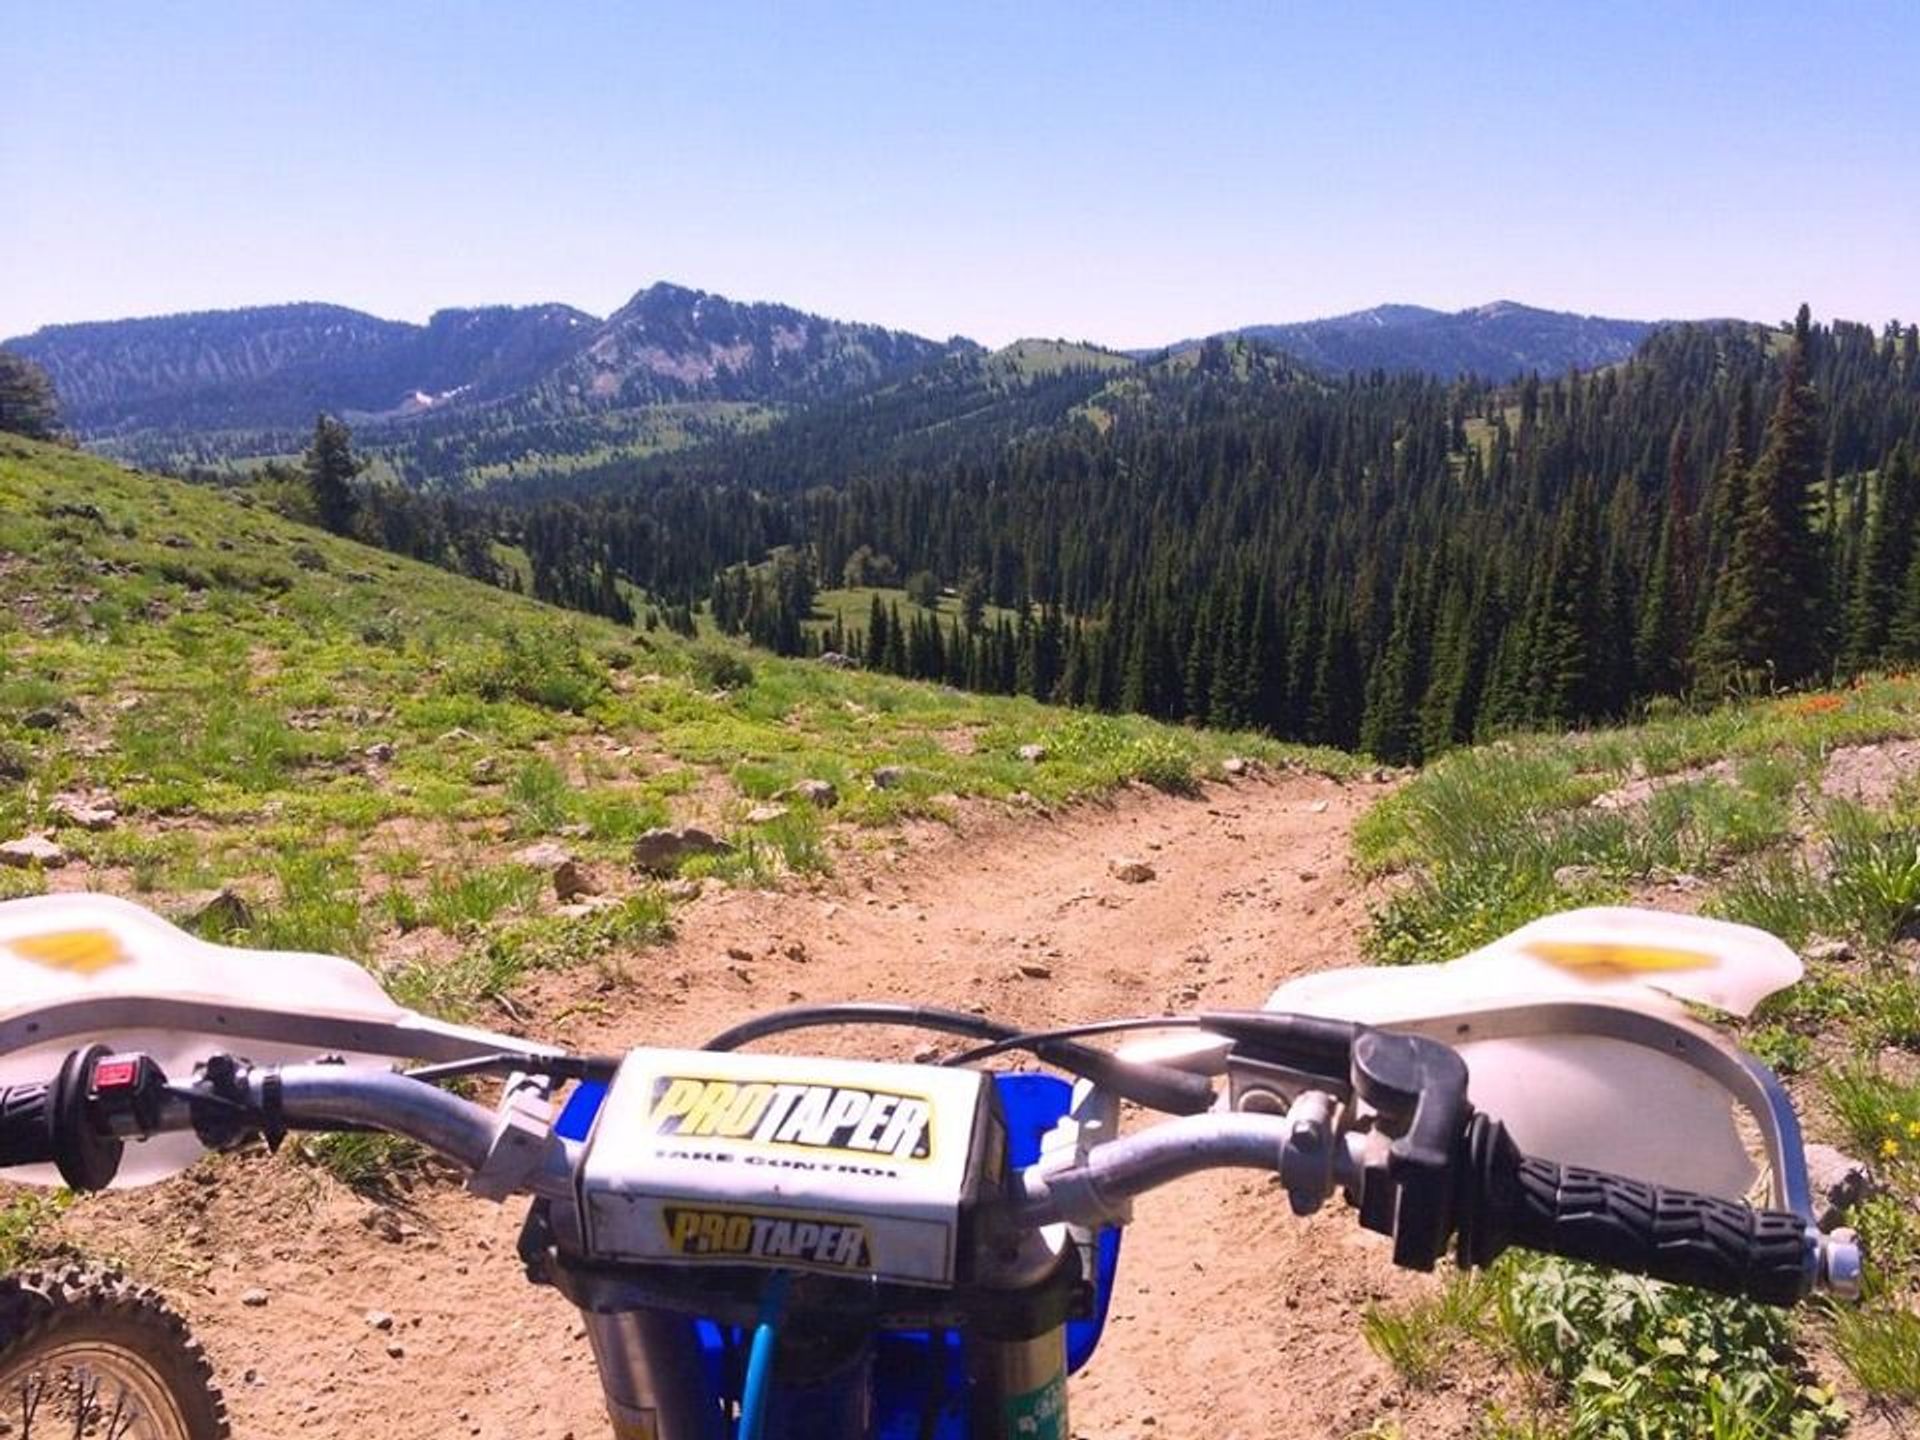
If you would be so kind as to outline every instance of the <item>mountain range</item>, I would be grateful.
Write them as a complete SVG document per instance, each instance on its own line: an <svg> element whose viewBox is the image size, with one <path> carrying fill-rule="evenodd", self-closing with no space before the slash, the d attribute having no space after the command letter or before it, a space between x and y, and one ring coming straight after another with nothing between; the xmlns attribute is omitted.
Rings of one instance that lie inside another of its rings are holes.
<svg viewBox="0 0 1920 1440"><path fill-rule="evenodd" d="M308 424L319 409L376 425L426 414L507 404L549 416L690 400L802 401L885 382L947 352L952 346L878 326L834 321L778 304L742 303L664 282L645 288L605 320L560 304L443 310L422 325L391 321L334 305L298 304L47 327L3 346L45 368L59 395L64 422L85 440L114 440L149 430L175 432L257 430Z"/></svg>
<svg viewBox="0 0 1920 1440"><path fill-rule="evenodd" d="M1447 377L1471 373L1502 382L1531 372L1554 376L1570 369L1592 369L1624 360L1654 327L1653 323L1550 311L1503 300L1451 313L1414 305L1390 304L1344 315L1300 323L1245 326L1231 332L1278 348L1313 368L1327 372L1415 370Z"/></svg>
<svg viewBox="0 0 1920 1440"><path fill-rule="evenodd" d="M47 327L3 345L46 368L58 394L64 423L87 444L147 464L197 464L295 450L317 411L340 414L371 449L394 452L396 472L410 479L447 481L491 467L489 480L537 458L536 474L671 448L753 427L779 415L884 389L941 361L987 353L962 337L940 342L886 327L830 319L780 304L748 303L665 282L650 285L605 319L559 303L442 310L421 325L387 320L345 307L308 303ZM1549 374L1619 362L1653 329L1649 323L1552 312L1504 301L1454 313L1401 304L1298 324L1247 326L1219 337L1255 342L1327 375L1378 369L1508 379L1531 370ZM1123 369L1152 357L1043 340L1008 346L1002 368L1019 373L1040 353L1056 368ZM1193 349L1191 340L1154 355Z"/></svg>

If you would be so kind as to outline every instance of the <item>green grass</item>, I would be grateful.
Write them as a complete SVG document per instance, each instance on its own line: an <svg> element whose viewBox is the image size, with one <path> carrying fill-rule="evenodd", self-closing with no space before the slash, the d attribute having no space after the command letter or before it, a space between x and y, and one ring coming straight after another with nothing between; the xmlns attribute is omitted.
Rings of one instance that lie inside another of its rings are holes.
<svg viewBox="0 0 1920 1440"><path fill-rule="evenodd" d="M339 847L305 850L289 847L273 867L279 895L255 917L255 923L235 939L253 948L363 957L369 937L356 870L349 855Z"/></svg>
<svg viewBox="0 0 1920 1440"><path fill-rule="evenodd" d="M831 629L836 618L847 632L864 633L869 622L873 600L878 599L883 606L897 607L903 621L927 612L912 601L903 587L862 586L825 588L816 593L813 612L807 623L810 630L823 633ZM961 617L959 601L954 595L942 595L931 613L937 616L943 628ZM984 623L991 626L1003 622L1018 623L1018 611L989 604L984 611Z"/></svg>
<svg viewBox="0 0 1920 1440"><path fill-rule="evenodd" d="M1075 369L1093 369L1116 372L1134 369L1140 363L1130 357L1094 344L1053 339L1025 338L1014 342L993 353L987 360L992 369L1024 378L1054 374Z"/></svg>
<svg viewBox="0 0 1920 1440"><path fill-rule="evenodd" d="M1464 1343L1489 1341L1498 1337L1498 1305L1501 1281L1493 1271L1451 1271L1436 1291L1399 1304L1370 1305L1362 1314L1361 1333L1367 1344L1412 1385L1424 1388L1449 1370Z"/></svg>
<svg viewBox="0 0 1920 1440"><path fill-rule="evenodd" d="M1363 870L1396 879L1371 914L1369 953L1387 962L1451 959L1533 918L1574 904L1635 899L1684 874L1705 912L1760 927L1801 948L1818 936L1847 942L1847 953L1809 963L1803 982L1769 999L1741 1032L1746 1045L1785 1073L1805 1075L1820 1104L1802 1107L1813 1138L1830 1138L1870 1163L1884 1192L1853 1215L1868 1245L1869 1309L1785 1318L1750 1307L1730 1307L1558 1265L1527 1264L1502 1274L1498 1325L1452 1314L1434 1300L1368 1317L1368 1338L1406 1374L1431 1373L1459 1343L1489 1347L1551 1387L1553 1404L1516 1422L1488 1423L1487 1434L1804 1436L1833 1430L1839 1413L1827 1388L1809 1389L1806 1357L1819 1341L1873 1403L1915 1403L1913 1303L1920 1289L1920 1084L1909 1079L1920 1051L1920 983L1910 957L1920 924L1920 797L1909 783L1876 810L1822 796L1819 779L1834 749L1920 733L1920 677L1878 677L1840 692L1753 701L1695 714L1668 707L1642 725L1585 735L1515 738L1444 756L1360 820L1355 851Z"/></svg>
<svg viewBox="0 0 1920 1440"><path fill-rule="evenodd" d="M1920 1402L1920 1314L1903 1307L1876 1304L1836 1311L1833 1323L1833 1342L1839 1355L1869 1394L1880 1400L1910 1403Z"/></svg>
<svg viewBox="0 0 1920 1440"><path fill-rule="evenodd" d="M460 866L450 871L439 871L430 878L418 912L419 920L453 935L478 934L503 913L528 913L547 889L546 876L529 866L511 864L500 866Z"/></svg>

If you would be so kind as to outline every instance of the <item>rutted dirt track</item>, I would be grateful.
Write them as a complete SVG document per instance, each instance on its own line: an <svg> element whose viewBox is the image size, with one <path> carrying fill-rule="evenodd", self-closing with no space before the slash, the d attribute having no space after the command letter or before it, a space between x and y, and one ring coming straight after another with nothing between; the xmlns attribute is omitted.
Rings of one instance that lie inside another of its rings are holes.
<svg viewBox="0 0 1920 1440"><path fill-rule="evenodd" d="M713 893L684 909L674 945L636 959L627 983L608 987L591 969L546 977L528 996L528 1030L581 1048L695 1042L750 1012L795 1002L870 997L978 1007L1035 1024L1196 1005L1255 1005L1286 975L1357 961L1362 907L1346 862L1350 825L1379 789L1293 775L1214 788L1193 799L1139 793L1049 819L975 818L952 830L931 825L844 859L835 878L810 891ZM596 1381L569 1309L524 1283L512 1252L521 1206L500 1209L446 1189L426 1189L403 1207L380 1207L295 1167L231 1161L210 1163L163 1190L96 1201L69 1218L76 1234L165 1278L211 1347L243 1436L594 1437L605 1433ZM1460 1391L1410 1398L1359 1338L1360 1308L1410 1285L1339 1203L1306 1224L1291 1219L1280 1192L1258 1177L1195 1179L1142 1202L1127 1240L1111 1327L1098 1357L1073 1385L1074 1431L1086 1435L1343 1437L1391 1415L1419 1436L1464 1433L1472 1409ZM868 1031L864 1053L901 1056L927 1040ZM1157 878L1127 885L1108 873L1118 855L1148 859Z"/></svg>

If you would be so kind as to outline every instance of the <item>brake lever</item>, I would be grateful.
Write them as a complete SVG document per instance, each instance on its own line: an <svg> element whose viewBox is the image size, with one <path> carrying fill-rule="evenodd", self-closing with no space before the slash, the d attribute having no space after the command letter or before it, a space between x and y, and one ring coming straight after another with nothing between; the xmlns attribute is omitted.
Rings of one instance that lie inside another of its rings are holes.
<svg viewBox="0 0 1920 1440"><path fill-rule="evenodd" d="M1449 1046L1431 1038L1320 1017L1263 1011L1202 1012L1201 1025L1233 1042L1229 1073L1237 1062L1254 1073L1236 1085L1236 1102L1246 1108L1277 1108L1262 1081L1280 1080L1280 1088L1318 1088L1342 1098L1353 1097L1371 1107L1392 1143L1364 1163L1356 1198L1362 1226L1393 1238L1395 1264L1428 1271L1446 1251L1454 1221L1454 1159L1471 1113L1466 1062Z"/></svg>
<svg viewBox="0 0 1920 1440"><path fill-rule="evenodd" d="M1351 1047L1351 1076L1355 1094L1378 1112L1393 1140L1383 1163L1372 1161L1363 1170L1359 1216L1364 1227L1392 1237L1396 1265L1428 1272L1446 1251L1454 1228L1454 1160L1472 1110L1467 1098L1468 1068L1464 1060L1446 1044L1424 1037L1363 1028Z"/></svg>

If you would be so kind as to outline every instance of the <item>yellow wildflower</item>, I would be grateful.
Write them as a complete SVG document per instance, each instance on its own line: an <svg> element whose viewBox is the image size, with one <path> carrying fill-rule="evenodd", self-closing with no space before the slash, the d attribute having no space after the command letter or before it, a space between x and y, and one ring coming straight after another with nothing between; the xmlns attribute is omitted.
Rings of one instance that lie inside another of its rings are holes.
<svg viewBox="0 0 1920 1440"><path fill-rule="evenodd" d="M1880 1149L1880 1153L1883 1158L1890 1159L1898 1157L1901 1152L1901 1148L1898 1142L1891 1138L1883 1139Z"/></svg>

